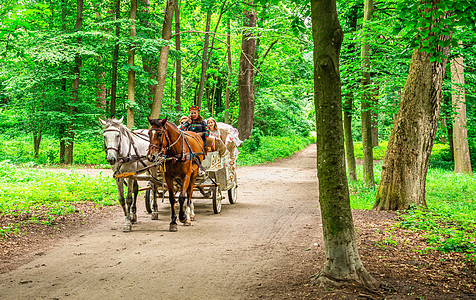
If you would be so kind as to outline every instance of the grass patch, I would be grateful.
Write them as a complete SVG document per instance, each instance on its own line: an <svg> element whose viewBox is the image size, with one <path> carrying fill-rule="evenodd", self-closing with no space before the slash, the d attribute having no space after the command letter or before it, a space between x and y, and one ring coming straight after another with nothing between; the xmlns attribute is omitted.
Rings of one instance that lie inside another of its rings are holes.
<svg viewBox="0 0 476 300"><path fill-rule="evenodd" d="M476 251L476 177L464 174L456 174L448 170L437 168L430 168L427 176L426 193L427 207L413 208L400 213L403 220L399 223L399 227L420 231L428 244L429 248L444 252L466 252L469 258L474 259ZM349 182L351 205L352 209L371 209L375 201L376 189L366 188L360 179L359 181ZM374 169L376 182L380 182L381 165L376 165ZM362 178L362 166L357 166L358 178Z"/></svg>
<svg viewBox="0 0 476 300"><path fill-rule="evenodd" d="M291 156L298 151L315 142L315 137L286 137L264 136L257 134L252 137L251 139L244 141L243 145L239 148L240 152L237 162L239 166L250 166L273 161L277 159Z"/></svg>
<svg viewBox="0 0 476 300"><path fill-rule="evenodd" d="M15 216L23 222L40 222L38 216L41 215L41 222L46 225L55 219L56 216L67 215L75 212L74 203L91 201L100 205L114 205L117 192L113 178L99 177L92 177L76 173L71 174L50 172L41 169L33 170L28 170L20 168L7 161L2 161L0 164L0 215ZM0 236L13 232L18 228L18 224L13 226L7 226L0 229Z"/></svg>

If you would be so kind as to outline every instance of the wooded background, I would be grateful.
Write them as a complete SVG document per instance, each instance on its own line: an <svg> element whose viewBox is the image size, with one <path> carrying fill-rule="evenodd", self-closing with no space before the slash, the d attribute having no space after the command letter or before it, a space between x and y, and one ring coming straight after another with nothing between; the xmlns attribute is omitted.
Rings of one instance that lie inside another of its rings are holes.
<svg viewBox="0 0 476 300"><path fill-rule="evenodd" d="M176 121L180 116L188 114L188 107L193 104L201 105L203 117L213 116L238 128L243 139L258 136L280 136L307 137L315 125L312 78L313 70L310 5L308 1L175 1L131 0L101 1L15 1L5 0L0 5L0 133L3 141L23 138L32 142L36 157L46 143L57 145L57 154L48 154L51 162L73 163L74 143L86 142L100 148L100 128L98 118L125 117L130 128L147 128L147 116L168 117ZM410 64L413 49L416 44L422 17L418 10L418 1L338 1L337 9L344 36L340 57L346 141L364 141L364 150L389 138L399 107ZM453 165L453 129L456 116L466 117L468 147L474 160L476 130L473 125L476 117L475 97L475 32L467 29L471 1L456 1L447 22L451 23L452 45L442 89L443 96L436 141L449 146L443 155L446 161ZM464 78L464 85L450 82L455 75ZM371 151L364 151L364 162L372 159ZM461 111L458 103L466 105L466 116ZM372 186L372 174L365 176ZM373 8L364 14L364 6ZM367 174L373 169L367 166Z"/></svg>

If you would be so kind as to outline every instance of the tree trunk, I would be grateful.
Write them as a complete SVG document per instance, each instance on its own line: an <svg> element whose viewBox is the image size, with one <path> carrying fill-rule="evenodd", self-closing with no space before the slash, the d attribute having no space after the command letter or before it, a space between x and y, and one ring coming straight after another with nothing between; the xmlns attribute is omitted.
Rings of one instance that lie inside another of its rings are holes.
<svg viewBox="0 0 476 300"><path fill-rule="evenodd" d="M346 96L345 105L343 115L344 128L345 144L347 163L349 178L352 181L357 180L356 166L356 162L354 152L352 133L351 123L352 119L352 109L353 95L350 91Z"/></svg>
<svg viewBox="0 0 476 300"><path fill-rule="evenodd" d="M70 108L70 113L72 120L68 125L66 134L67 138L65 150L65 164L73 164L73 158L74 136L75 136L74 129L74 115L78 112L75 105ZM79 99L79 89L80 69L82 64L82 60L80 55L78 52L75 56L75 66L73 71L74 77L72 84L72 99L73 103L77 103ZM83 18L83 0L77 0L77 15L75 29L76 32L81 30ZM78 37L77 40L78 48L81 43L81 37Z"/></svg>
<svg viewBox="0 0 476 300"><path fill-rule="evenodd" d="M162 106L163 95L165 87L168 57L170 46L162 46L160 52L157 76L158 83L155 89L152 106L151 109L150 118L154 119L159 118ZM170 40L172 33L172 22L174 10L174 4L175 0L167 0L165 9L164 20L162 30L162 39L166 40Z"/></svg>
<svg viewBox="0 0 476 300"><path fill-rule="evenodd" d="M135 71L131 69L128 72L128 103L127 108L127 127L131 129L134 125L134 116L135 94ZM131 0L130 18L132 22L130 36L132 38L136 36L136 29L137 7L137 0ZM135 43L132 42L129 46L128 55L128 64L130 67L134 67L135 53Z"/></svg>
<svg viewBox="0 0 476 300"><path fill-rule="evenodd" d="M230 20L228 17L227 26L227 55L228 75L226 88L225 99L225 123L229 124L230 120L229 115L230 91L231 82L232 70L231 48L231 31Z"/></svg>
<svg viewBox="0 0 476 300"><path fill-rule="evenodd" d="M238 123L240 139L244 140L250 137L253 126L255 99L254 101L253 85L254 65L255 39L252 33L252 28L256 26L257 17L256 12L248 11L245 5L244 12L243 27L245 28L242 35L242 50L240 58L238 81L239 101L240 104L239 111ZM250 1L246 4L250 5L250 10L254 1ZM247 30L246 28L250 28L251 30Z"/></svg>
<svg viewBox="0 0 476 300"><path fill-rule="evenodd" d="M116 0L115 13L115 18L116 24L115 33L116 37L114 49L113 54L112 64L111 85L111 92L110 113L110 117L115 117L116 109L117 87L117 73L118 69L119 51L120 24L118 23L120 18L120 0Z"/></svg>
<svg viewBox="0 0 476 300"><path fill-rule="evenodd" d="M314 45L314 97L316 113L317 143L317 161L319 193L326 258L325 266L315 277L317 283L324 287L335 286L338 282L347 281L362 284L369 287L376 287L379 283L369 275L362 263L358 252L350 204L349 193L344 160L344 143L342 117L341 84L339 70L339 54L343 36L343 32L338 20L335 0L311 0L312 26Z"/></svg>
<svg viewBox="0 0 476 300"><path fill-rule="evenodd" d="M38 158L39 154L40 145L42 137L42 130L40 129L38 130L34 130L33 133L33 137L34 153L34 157L37 158Z"/></svg>
<svg viewBox="0 0 476 300"><path fill-rule="evenodd" d="M455 165L454 170L455 173L465 173L472 174L471 162L470 157L467 133L467 119L466 114L465 91L464 86L465 82L464 77L464 72L463 57L459 56L452 59L451 64L452 90L452 102L456 115L454 116L453 131L454 161ZM462 41L459 41L460 48L463 48Z"/></svg>
<svg viewBox="0 0 476 300"><path fill-rule="evenodd" d="M413 51L409 72L403 92L399 111L388 144L387 150L382 167L381 182L378 189L374 209L383 210L394 210L407 209L412 205L426 205L425 194L425 186L429 160L436 133L441 102L442 83L444 78L447 59L443 57L440 61L429 62L433 54L420 51L421 45ZM435 45L436 51L447 57L449 50L449 46L444 48ZM438 38L443 41L450 40L451 36L439 36ZM432 28L438 20L429 19ZM434 1L431 9L436 9ZM431 32L429 36L434 36L435 32Z"/></svg>
<svg viewBox="0 0 476 300"><path fill-rule="evenodd" d="M372 112L371 108L372 100L371 84L369 71L370 67L369 54L370 56L370 46L368 42L369 36L368 38L369 25L366 23L372 21L373 7L373 0L364 0L364 42L361 47L362 73L362 90L361 113L362 135L363 157L363 174L365 185L371 187L375 186L373 170L373 152L371 116Z"/></svg>
<svg viewBox="0 0 476 300"><path fill-rule="evenodd" d="M176 104L175 109L177 113L181 113L181 100L180 95L181 97L182 82L181 77L182 79L182 67L181 60L180 58L176 60L176 69L175 78L176 82L175 97L175 102ZM175 33L180 33L180 9L179 5L178 0L176 0L174 8L175 16ZM181 43L180 34L175 35L175 49L180 52L181 47ZM180 118L180 116L177 117Z"/></svg>
<svg viewBox="0 0 476 300"><path fill-rule="evenodd" d="M454 162L454 156L453 133L453 120L451 102L449 96L443 98L443 107L442 105L443 114L442 112L443 117L441 121L441 125L444 131L446 132L447 136L442 137L440 141L440 142L445 144L448 143L450 150L451 158Z"/></svg>
<svg viewBox="0 0 476 300"><path fill-rule="evenodd" d="M206 20L206 24L204 40L202 58L202 64L201 71L199 88L197 98L197 104L200 108L202 106L202 102L205 85L206 79L206 73L208 66L208 62L207 57L209 42L209 35L211 19L212 14L210 10L207 14Z"/></svg>

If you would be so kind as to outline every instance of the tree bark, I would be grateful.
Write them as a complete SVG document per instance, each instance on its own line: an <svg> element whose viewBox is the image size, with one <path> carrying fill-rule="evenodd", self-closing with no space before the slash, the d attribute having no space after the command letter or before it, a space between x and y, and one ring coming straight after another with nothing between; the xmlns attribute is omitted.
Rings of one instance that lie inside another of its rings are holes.
<svg viewBox="0 0 476 300"><path fill-rule="evenodd" d="M101 116L102 117L106 116L105 115L106 105L106 96L105 77L105 73L103 64L103 60L101 55L97 56L97 60L98 64L101 70L98 72L97 76L98 80L96 83L96 107L100 109L102 111ZM101 13L98 11L96 11L96 17L97 21L101 21Z"/></svg>
<svg viewBox="0 0 476 300"><path fill-rule="evenodd" d="M205 86L206 78L206 73L208 66L208 62L207 57L209 42L209 37L211 18L212 14L211 11L207 12L206 20L206 24L204 40L202 56L202 65L201 70L200 81L197 98L196 105L200 107L202 106L203 95Z"/></svg>
<svg viewBox="0 0 476 300"><path fill-rule="evenodd" d="M378 124L378 113L376 109L378 108L378 101L379 91L377 86L375 86L373 92L372 96L373 108L374 108L371 113L371 130L372 142L372 146L375 147L379 146Z"/></svg>
<svg viewBox="0 0 476 300"><path fill-rule="evenodd" d="M351 123L352 121L352 109L353 95L350 91L345 98L343 117L344 128L345 144L347 163L349 178L352 181L357 180L356 166L356 162L354 152Z"/></svg>
<svg viewBox="0 0 476 300"><path fill-rule="evenodd" d="M165 87L166 76L167 68L168 56L170 48L169 46L162 46L160 52L157 76L158 83L155 89L152 106L151 109L150 118L154 119L159 118L162 106L163 95ZM174 4L175 0L167 0L165 9L164 20L162 30L162 39L166 40L170 40L172 33L172 22L174 10Z"/></svg>
<svg viewBox="0 0 476 300"><path fill-rule="evenodd" d="M447 58L442 58L440 62L436 61L430 62L431 54L420 51L422 44L413 52L408 77L403 91L400 106L388 144L387 151L383 162L381 180L377 193L374 209L381 210L394 210L407 209L412 205L426 205L425 194L425 186L429 160L436 133L441 102L441 96L442 84L445 73ZM437 52L442 53L444 57L448 57L449 47L435 46ZM441 41L449 40L451 36L438 36ZM428 19L433 28L438 20ZM436 9L434 0L432 9ZM430 37L437 33L431 32Z"/></svg>
<svg viewBox="0 0 476 300"><path fill-rule="evenodd" d="M253 126L255 99L254 101L253 85L254 65L255 43L255 38L251 31L246 29L256 27L257 17L256 12L248 11L245 5L244 12L243 27L245 28L242 35L242 50L240 58L238 81L239 101L240 105L239 110L238 124L240 139L244 140L250 137ZM247 4L251 6L253 5L253 1L249 1Z"/></svg>
<svg viewBox="0 0 476 300"><path fill-rule="evenodd" d="M182 81L182 67L181 60L180 58L176 60L176 65L175 82L176 86L175 93L175 102L176 104L175 109L177 113L181 113L181 100L180 95L181 97ZM174 13L175 11L175 33L180 33L180 9L179 5L178 0L175 0ZM180 34L175 36L175 49L180 52L181 49L181 43ZM177 117L180 118L180 116Z"/></svg>
<svg viewBox="0 0 476 300"><path fill-rule="evenodd" d="M467 133L467 122L466 111L465 94L464 83L465 85L463 58L462 56L454 57L451 62L452 94L452 102L456 115L454 116L453 131L454 161L454 173L465 173L472 174L471 162L470 157ZM459 41L459 47L463 49L462 41Z"/></svg>
<svg viewBox="0 0 476 300"><path fill-rule="evenodd" d="M369 71L370 67L370 62L369 58L370 54L370 46L368 41L369 37L368 38L369 25L366 23L372 21L373 7L373 0L364 0L364 42L361 47L362 73L362 91L361 112L363 159L363 174L365 185L371 187L375 186L373 170L373 154L372 131L372 107L371 109L372 97L370 75Z"/></svg>
<svg viewBox="0 0 476 300"><path fill-rule="evenodd" d="M128 105L127 112L127 127L131 129L134 125L134 116L135 94L135 70L128 70ZM133 38L136 36L136 29L137 7L137 0L131 0L130 17L132 22L130 34L130 37ZM135 54L135 43L131 42L129 46L128 55L128 64L131 68L134 66Z"/></svg>
<svg viewBox="0 0 476 300"><path fill-rule="evenodd" d="M350 204L349 193L344 160L344 143L342 117L341 84L339 70L339 59L340 49L343 38L343 32L338 20L335 0L311 0L312 26L314 45L314 99L316 111L317 145L317 164L319 184L319 199L321 210L326 259L325 265L315 277L316 283L324 287L335 286L338 282L347 281L362 284L368 287L375 287L379 284L366 270L362 263L358 252Z"/></svg>
<svg viewBox="0 0 476 300"><path fill-rule="evenodd" d="M111 91L110 114L110 118L115 117L116 109L117 87L117 73L118 69L119 51L120 24L118 23L120 18L120 0L116 0L115 10L115 19L116 23L115 30L115 34L116 38L113 52L111 82Z"/></svg>
<svg viewBox="0 0 476 300"><path fill-rule="evenodd" d="M228 17L227 24L227 57L228 75L226 88L225 97L225 123L229 124L230 120L229 114L230 94L231 79L232 73L232 68L231 47L231 31L230 20Z"/></svg>
<svg viewBox="0 0 476 300"><path fill-rule="evenodd" d="M74 116L77 112L77 108L74 104L70 110L70 114L72 121L69 123L66 134L67 139L65 149L65 164L73 164L73 158L74 136L75 136L74 129ZM82 64L82 60L80 55L78 52L75 56L75 65L73 70L74 78L72 84L72 100L75 105L78 102L79 98L79 89L80 69ZM77 15L75 29L76 32L80 31L82 27L83 15L83 0L77 0ZM81 37L78 37L77 40L78 48L81 43Z"/></svg>

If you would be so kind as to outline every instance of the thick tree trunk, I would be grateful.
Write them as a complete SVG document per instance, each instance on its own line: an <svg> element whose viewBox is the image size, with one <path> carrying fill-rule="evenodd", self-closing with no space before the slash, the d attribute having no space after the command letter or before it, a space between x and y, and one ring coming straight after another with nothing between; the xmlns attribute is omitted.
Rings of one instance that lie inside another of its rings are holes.
<svg viewBox="0 0 476 300"><path fill-rule="evenodd" d="M347 165L349 177L351 181L357 180L356 166L356 162L354 152L351 123L352 121L352 109L353 95L350 91L345 98L345 105L343 114L344 130Z"/></svg>
<svg viewBox="0 0 476 300"><path fill-rule="evenodd" d="M76 106L72 106L70 112L72 120L68 126L66 134L67 138L65 150L65 164L73 164L73 158L74 136L75 136L74 129L74 116L77 112ZM79 89L80 69L82 64L82 60L80 55L78 52L75 57L75 64L73 72L74 74L74 78L72 84L72 99L73 103L77 103L79 99ZM80 31L82 26L83 16L83 0L77 0L77 16L76 20L75 31ZM78 47L81 43L81 37L77 37L77 41Z"/></svg>
<svg viewBox="0 0 476 300"><path fill-rule="evenodd" d="M363 157L363 174L365 185L371 187L375 186L373 170L373 154L372 131L372 109L371 111L372 97L370 75L369 71L370 67L370 62L369 58L370 52L370 46L368 42L368 24L365 23L372 21L373 7L373 0L364 0L364 42L361 47L362 73L362 90L361 113L362 135Z"/></svg>
<svg viewBox="0 0 476 300"><path fill-rule="evenodd" d="M464 83L465 85L463 58L461 55L452 59L451 63L452 93L452 102L456 114L454 118L453 129L454 162L455 163L454 172L457 173L467 173L472 174L471 162L470 157L467 133L467 122L466 111L465 94ZM458 45L462 48L463 46L461 40Z"/></svg>
<svg viewBox="0 0 476 300"><path fill-rule="evenodd" d="M225 123L229 124L230 120L229 116L230 92L231 81L232 71L231 47L231 32L230 19L228 19L227 22L227 57L228 75L226 88L225 97Z"/></svg>
<svg viewBox="0 0 476 300"><path fill-rule="evenodd" d="M343 32L338 20L335 0L311 0L312 23L314 46L314 91L316 114L317 142L317 164L319 184L319 199L321 210L324 237L326 260L325 266L315 277L317 283L324 287L336 285L338 282L347 281L359 283L369 287L375 287L379 284L368 273L362 263L358 252L351 210L344 158L344 143L342 117L341 84L339 70L339 57L340 49L343 38Z"/></svg>
<svg viewBox="0 0 476 300"><path fill-rule="evenodd" d="M167 68L168 56L170 48L169 46L162 46L160 52L157 76L158 83L155 89L152 106L151 108L150 119L159 118L162 106L163 95L165 87L166 76ZM166 40L170 40L172 33L172 25L174 9L174 4L175 0L167 0L165 9L164 20L162 30L162 39Z"/></svg>
<svg viewBox="0 0 476 300"><path fill-rule="evenodd" d="M181 111L181 100L180 95L181 97L182 81L182 66L180 58L176 60L175 86L176 84L175 93L175 111L179 114ZM179 5L178 0L175 0L174 13L175 11L175 33L180 33L180 9ZM180 52L181 47L181 43L180 34L175 35L175 49Z"/></svg>
<svg viewBox="0 0 476 300"><path fill-rule="evenodd" d="M135 70L128 70L128 93L127 126L128 128L132 128L134 125L134 116L135 94ZM136 29L137 7L137 0L131 0L130 17L132 23L131 27L130 36L132 38L136 36ZM135 54L135 43L131 43L129 46L128 55L128 65L132 67L134 66Z"/></svg>
<svg viewBox="0 0 476 300"><path fill-rule="evenodd" d="M101 114L103 118L105 114L106 104L106 94L105 77L105 73L103 64L103 60L101 56L98 56L97 60L100 70L97 75L96 90L96 104L95 106L100 109L103 113L101 113ZM96 13L96 18L99 23L101 19L101 14L98 10Z"/></svg>
<svg viewBox="0 0 476 300"><path fill-rule="evenodd" d="M118 69L119 51L120 24L116 23L115 30L115 34L116 38L113 52L111 82L111 92L110 113L110 117L115 117L116 111L117 86L117 73ZM115 10L115 21L117 22L120 18L120 0L116 0Z"/></svg>
<svg viewBox="0 0 476 300"><path fill-rule="evenodd" d="M209 37L211 18L212 14L210 10L207 14L206 19L206 24L204 40L202 56L202 65L201 70L200 81L197 98L196 104L200 107L202 106L203 95L205 86L206 78L206 72L208 67L208 63L207 56L209 44Z"/></svg>
<svg viewBox="0 0 476 300"><path fill-rule="evenodd" d="M430 62L431 54L420 51L421 46L413 51L408 77L403 91L400 106L388 144L387 150L382 167L381 182L378 189L374 209L383 210L394 210L407 209L412 205L426 205L425 194L425 186L429 160L436 132L441 103L441 90L447 61L444 57L440 62L436 61ZM449 47L442 48L438 45L436 51L441 52L446 58L449 52ZM449 40L451 36L439 36L439 40Z"/></svg>
<svg viewBox="0 0 476 300"><path fill-rule="evenodd" d="M253 126L255 100L253 90L254 61L255 49L255 39L251 31L246 29L256 27L257 16L255 12L247 10L245 5L244 12L243 27L245 28L242 35L242 50L240 58L238 81L239 100L240 106L239 110L238 125L240 139L244 140L250 137ZM252 5L254 1L250 1L246 4Z"/></svg>

